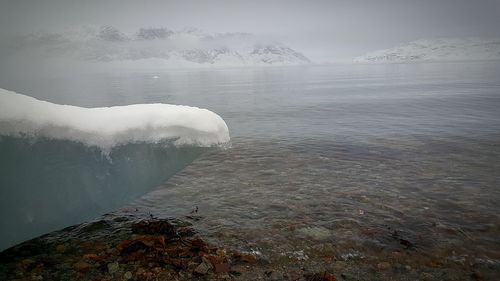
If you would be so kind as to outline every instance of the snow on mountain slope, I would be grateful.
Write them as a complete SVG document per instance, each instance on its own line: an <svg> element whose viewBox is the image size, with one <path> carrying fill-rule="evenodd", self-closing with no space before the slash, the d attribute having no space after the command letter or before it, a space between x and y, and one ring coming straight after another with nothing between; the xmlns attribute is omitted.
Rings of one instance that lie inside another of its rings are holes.
<svg viewBox="0 0 500 281"><path fill-rule="evenodd" d="M156 28L141 28L136 32L127 34L111 26L96 27L92 26L83 26L59 33L40 32L20 37L10 43L11 53L22 55L28 53L41 58L69 59L87 62L127 62L147 63L153 61L164 66L197 66L206 65L229 66L252 65L294 65L310 63L309 59L302 54L280 43L264 40L254 35L246 33L224 33L210 34L194 28L187 28L177 31L162 27Z"/></svg>
<svg viewBox="0 0 500 281"><path fill-rule="evenodd" d="M430 61L453 61L476 60L496 60L500 59L500 39L496 38L485 39L473 38L440 38L438 39L423 39L414 41L391 48L372 52L354 59L355 62L407 62Z"/></svg>

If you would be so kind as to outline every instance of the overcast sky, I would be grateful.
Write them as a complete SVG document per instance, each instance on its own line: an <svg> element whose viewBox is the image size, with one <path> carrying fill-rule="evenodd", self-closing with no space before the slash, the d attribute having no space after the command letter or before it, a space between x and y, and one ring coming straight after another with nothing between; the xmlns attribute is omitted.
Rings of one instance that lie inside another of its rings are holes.
<svg viewBox="0 0 500 281"><path fill-rule="evenodd" d="M187 26L192 26L212 32L221 32L244 31L272 37L288 44L318 62L337 60L354 56L376 49L390 47L398 43L422 38L479 36L484 37L500 37L500 0L359 0L302 1L296 0L249 0L245 1L233 0L199 0L195 1L183 0L110 0L0 0L0 34L23 33L43 29L59 29L81 24L112 25L127 31L134 30L138 27L161 26L177 29Z"/></svg>

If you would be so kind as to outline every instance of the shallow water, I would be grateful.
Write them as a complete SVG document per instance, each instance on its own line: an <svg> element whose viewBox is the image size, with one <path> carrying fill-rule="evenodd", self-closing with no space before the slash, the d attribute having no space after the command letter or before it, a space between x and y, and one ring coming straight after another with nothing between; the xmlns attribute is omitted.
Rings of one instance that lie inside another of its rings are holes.
<svg viewBox="0 0 500 281"><path fill-rule="evenodd" d="M260 251L274 268L304 266L309 268L328 269L357 278L379 277L406 280L452 278L483 276L495 278L500 270L500 189L500 63L356 65L243 69L189 70L147 73L122 73L114 75L87 75L76 77L30 78L28 84L13 80L1 81L5 88L54 102L88 106L99 106L151 102L160 102L198 106L212 109L227 121L232 137L232 147L206 153L154 192L113 214L119 216L128 214L163 217L191 215L195 227L213 242L241 249Z"/></svg>

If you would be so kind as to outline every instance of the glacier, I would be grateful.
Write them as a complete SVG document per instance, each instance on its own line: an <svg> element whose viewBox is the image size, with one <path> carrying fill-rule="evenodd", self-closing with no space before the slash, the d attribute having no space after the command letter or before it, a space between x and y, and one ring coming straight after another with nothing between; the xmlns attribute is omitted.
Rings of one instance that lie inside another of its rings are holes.
<svg viewBox="0 0 500 281"><path fill-rule="evenodd" d="M473 61L496 60L500 60L500 38L437 38L435 39L422 39L399 45L392 48L375 51L358 57L354 58L354 62L361 63L371 63L376 62L380 63L401 62L419 62L426 61L430 62L453 61Z"/></svg>
<svg viewBox="0 0 500 281"><path fill-rule="evenodd" d="M0 88L0 230L0 249L4 249L17 243L94 217L120 207L157 187L208 149L226 146L230 140L228 127L222 118L209 110L186 106L162 104L142 104L97 108L85 108L74 106L53 104Z"/></svg>

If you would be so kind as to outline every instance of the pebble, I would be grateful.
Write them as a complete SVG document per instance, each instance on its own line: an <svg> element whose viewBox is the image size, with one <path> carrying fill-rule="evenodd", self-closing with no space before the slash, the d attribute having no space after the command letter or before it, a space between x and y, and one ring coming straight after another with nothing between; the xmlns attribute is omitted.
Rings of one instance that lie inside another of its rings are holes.
<svg viewBox="0 0 500 281"><path fill-rule="evenodd" d="M80 271L87 269L90 267L90 264L87 263L83 261L79 261L74 264L74 266L75 270Z"/></svg>
<svg viewBox="0 0 500 281"><path fill-rule="evenodd" d="M129 280L130 278L131 280L133 276L131 272L129 271L127 271L124 275L124 279Z"/></svg>
<svg viewBox="0 0 500 281"><path fill-rule="evenodd" d="M208 273L208 272L211 268L210 264L204 261L198 265L194 270L194 272L199 274L204 275Z"/></svg>
<svg viewBox="0 0 500 281"><path fill-rule="evenodd" d="M220 257L225 257L226 255L226 250L221 248L216 250L216 254Z"/></svg>
<svg viewBox="0 0 500 281"><path fill-rule="evenodd" d="M274 271L270 274L269 279L273 281L283 280L284 276L282 275L284 274L278 271Z"/></svg>
<svg viewBox="0 0 500 281"><path fill-rule="evenodd" d="M116 262L112 262L114 263L110 263L107 265L108 271L111 274L113 274L117 272L119 268L119 264Z"/></svg>
<svg viewBox="0 0 500 281"><path fill-rule="evenodd" d="M226 263L218 263L213 265L214 267L214 272L217 273L226 273L230 271L230 265Z"/></svg>
<svg viewBox="0 0 500 281"><path fill-rule="evenodd" d="M239 255L239 260L246 263L251 263L255 262L257 258L254 255L246 253L241 253L243 254Z"/></svg>
<svg viewBox="0 0 500 281"><path fill-rule="evenodd" d="M380 270L386 270L390 268L391 266L391 264L387 262L381 262L377 264L377 268Z"/></svg>
<svg viewBox="0 0 500 281"><path fill-rule="evenodd" d="M342 261L336 261L334 267L334 271L337 272L344 271L347 265L347 263Z"/></svg>
<svg viewBox="0 0 500 281"><path fill-rule="evenodd" d="M64 253L66 250L66 246L64 244L60 244L56 246L55 249L58 253Z"/></svg>

